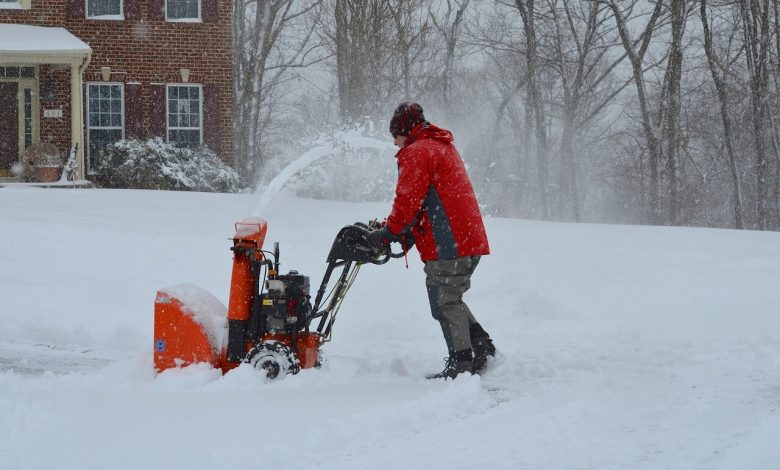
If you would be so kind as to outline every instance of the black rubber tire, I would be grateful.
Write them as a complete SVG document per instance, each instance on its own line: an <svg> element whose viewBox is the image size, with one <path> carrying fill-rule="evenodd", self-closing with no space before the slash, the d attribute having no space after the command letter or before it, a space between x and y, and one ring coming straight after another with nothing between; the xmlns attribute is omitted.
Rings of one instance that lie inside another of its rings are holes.
<svg viewBox="0 0 780 470"><path fill-rule="evenodd" d="M297 374L300 370L300 362L292 350L282 342L278 341L263 341L254 345L247 354L244 362L251 364L254 368L265 373L269 379L283 378L288 374Z"/></svg>

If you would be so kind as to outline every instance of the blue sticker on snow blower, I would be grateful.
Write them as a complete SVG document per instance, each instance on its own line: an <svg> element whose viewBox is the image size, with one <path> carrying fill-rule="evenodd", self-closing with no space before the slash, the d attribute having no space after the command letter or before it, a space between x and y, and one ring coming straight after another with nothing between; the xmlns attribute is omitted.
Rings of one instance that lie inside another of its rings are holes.
<svg viewBox="0 0 780 470"><path fill-rule="evenodd" d="M160 339L155 342L155 347L156 351L161 352L165 350L165 341L161 339Z"/></svg>

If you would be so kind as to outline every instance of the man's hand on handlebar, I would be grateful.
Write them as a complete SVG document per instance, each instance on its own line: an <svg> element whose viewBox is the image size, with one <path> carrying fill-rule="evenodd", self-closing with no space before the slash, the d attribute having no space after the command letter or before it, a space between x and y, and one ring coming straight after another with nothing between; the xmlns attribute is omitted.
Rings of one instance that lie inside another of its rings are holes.
<svg viewBox="0 0 780 470"><path fill-rule="evenodd" d="M371 231L365 237L370 248L378 252L385 252L389 250L389 244L392 242L396 242L400 240L399 236L392 233L386 225L382 227Z"/></svg>

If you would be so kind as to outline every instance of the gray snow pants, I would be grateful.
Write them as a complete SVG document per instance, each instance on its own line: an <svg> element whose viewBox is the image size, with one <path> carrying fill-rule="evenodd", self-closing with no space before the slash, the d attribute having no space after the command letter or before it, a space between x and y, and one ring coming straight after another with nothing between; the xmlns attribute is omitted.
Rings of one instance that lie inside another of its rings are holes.
<svg viewBox="0 0 780 470"><path fill-rule="evenodd" d="M471 348L470 328L476 321L468 306L464 303L462 298L464 294L470 287L470 279L480 259L480 255L453 259L426 261L424 271L427 275L426 284L432 316L440 323L447 345L449 354Z"/></svg>

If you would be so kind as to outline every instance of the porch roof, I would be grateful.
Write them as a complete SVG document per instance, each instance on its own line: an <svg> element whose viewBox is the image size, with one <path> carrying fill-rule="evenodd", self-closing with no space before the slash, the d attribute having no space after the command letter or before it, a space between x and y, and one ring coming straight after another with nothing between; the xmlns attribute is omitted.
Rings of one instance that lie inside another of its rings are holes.
<svg viewBox="0 0 780 470"><path fill-rule="evenodd" d="M47 27L17 24L0 24L0 62L20 62L32 64L71 64L80 63L89 57L91 50L89 46L64 28L60 27Z"/></svg>

